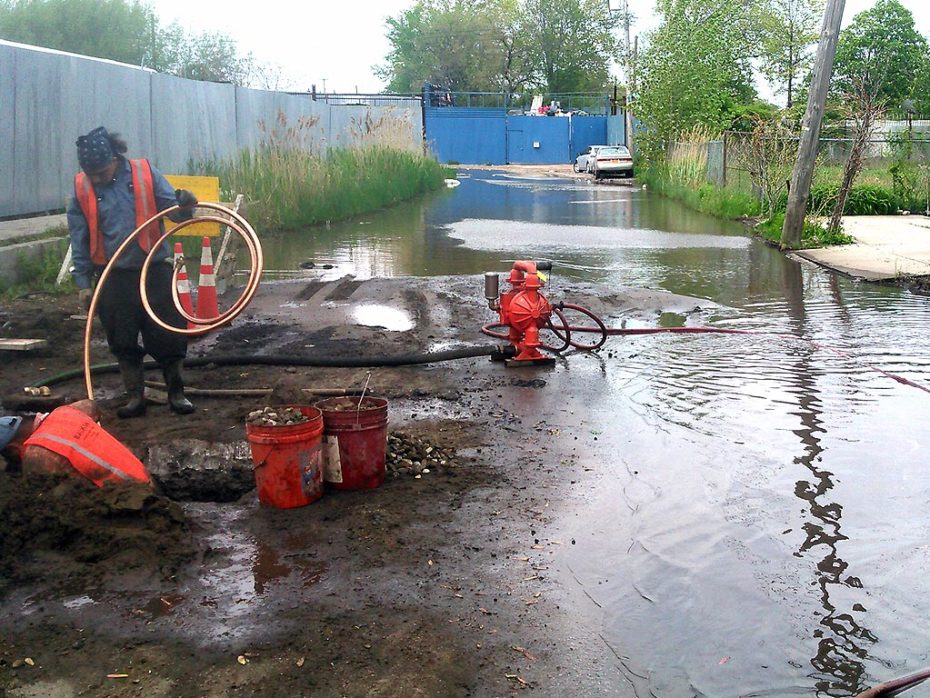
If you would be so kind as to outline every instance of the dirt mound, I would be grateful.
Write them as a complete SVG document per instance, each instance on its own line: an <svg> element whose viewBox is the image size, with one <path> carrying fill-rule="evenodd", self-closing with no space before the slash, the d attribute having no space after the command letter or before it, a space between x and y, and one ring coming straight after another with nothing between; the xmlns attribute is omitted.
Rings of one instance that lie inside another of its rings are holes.
<svg viewBox="0 0 930 698"><path fill-rule="evenodd" d="M143 485L127 485L98 488L88 481L64 475L17 475L0 473L0 580L0 594L9 585L41 576L64 577L145 568L171 575L181 563L193 556L194 550L184 513L179 506Z"/></svg>

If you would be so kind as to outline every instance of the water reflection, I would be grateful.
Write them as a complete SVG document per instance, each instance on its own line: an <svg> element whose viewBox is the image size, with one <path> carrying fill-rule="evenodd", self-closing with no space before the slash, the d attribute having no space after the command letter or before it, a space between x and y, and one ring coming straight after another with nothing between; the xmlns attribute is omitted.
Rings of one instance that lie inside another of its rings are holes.
<svg viewBox="0 0 930 698"><path fill-rule="evenodd" d="M930 477L923 465L930 440L926 395L868 369L872 365L930 384L930 302L895 288L857 283L795 261L747 236L744 228L710 219L650 192L556 180L525 181L472 170L459 187L364 218L370 226L353 221L264 240L270 265L295 269L303 261L335 264L335 270L306 269L311 277L473 274L508 268L514 258L548 257L557 261L550 294L557 299L567 280L585 280L611 286L659 289L713 303L666 302L660 325L716 323L789 335L655 337L615 340L598 357L567 356L547 377L546 389L515 391L522 408L556 394L587 445L570 444L607 474L598 484L605 498L585 531L585 546L571 546L572 566L603 607L604 635L651 676L649 689L657 696L736 695L733 673L740 671L743 695L851 695L876 674L924 663L923 648L930 646L923 605L930 573L925 512ZM218 581L255 594L251 549L231 575ZM739 646L726 666L708 655L714 644ZM649 603L628 588L632 581L663 603ZM587 479L572 484L572 492L590 493ZM810 340L844 352L840 357L811 345ZM614 324L639 324L619 311Z"/></svg>
<svg viewBox="0 0 930 698"><path fill-rule="evenodd" d="M410 330L414 327L414 322L407 312L390 306L378 304L365 304L356 306L352 310L352 319L361 325L384 328L389 331L402 332Z"/></svg>
<svg viewBox="0 0 930 698"><path fill-rule="evenodd" d="M841 531L843 505L831 499L831 492L834 488L833 473L818 466L824 454L823 438L827 432L812 354L817 350L805 343L799 347L792 375L793 392L796 396L798 409L794 414L800 419L801 427L792 431L801 440L802 452L793 462L809 470L805 478L797 480L794 494L807 504L807 512L811 518L802 524L805 537L796 556L815 560L818 573L815 580L824 614L812 634L818 645L816 653L810 660L815 671L815 685L819 694L831 696L849 696L860 691L865 668L863 663L877 639L870 630L859 624L850 610L838 609L832 598L832 592L836 587L863 588L859 578L847 575L849 564L840 556L839 545L849 539ZM789 261L783 265L784 294L794 330L801 338L809 331L804 300L803 276L799 262ZM836 293L832 298L842 310L844 304Z"/></svg>

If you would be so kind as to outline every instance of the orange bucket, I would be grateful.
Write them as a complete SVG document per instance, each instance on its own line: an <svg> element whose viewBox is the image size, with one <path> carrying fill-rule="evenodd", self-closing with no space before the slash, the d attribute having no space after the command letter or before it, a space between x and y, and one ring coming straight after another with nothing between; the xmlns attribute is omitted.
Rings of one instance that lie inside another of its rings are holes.
<svg viewBox="0 0 930 698"><path fill-rule="evenodd" d="M246 423L246 432L252 453L258 498L262 504L278 508L292 508L304 506L318 500L323 493L321 444L322 446L323 423L321 411L315 407L299 405L288 406L297 409L309 419L305 423L275 426L260 426Z"/></svg>
<svg viewBox="0 0 930 698"><path fill-rule="evenodd" d="M375 397L365 397L361 399L350 397L333 397L314 403L322 411L324 426L324 480L337 490L356 490L377 488L384 482L386 471L388 408L387 400Z"/></svg>

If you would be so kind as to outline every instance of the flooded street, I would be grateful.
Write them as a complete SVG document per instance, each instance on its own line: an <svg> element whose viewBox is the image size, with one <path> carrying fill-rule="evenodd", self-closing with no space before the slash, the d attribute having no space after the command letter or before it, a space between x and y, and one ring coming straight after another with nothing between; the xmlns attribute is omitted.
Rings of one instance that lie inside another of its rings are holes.
<svg viewBox="0 0 930 698"><path fill-rule="evenodd" d="M758 335L661 335L611 338L598 356L569 355L552 369L532 369L549 382L542 391L508 387L512 411L532 419L538 401L562 416L525 449L559 451L588 475L551 492L553 563L573 600L572 611L599 641L566 648L566 662L573 652L608 655L625 679L602 682L597 695L716 696L853 695L864 687L930 665L930 637L925 608L930 576L930 477L926 465L930 442L930 395L881 371L930 386L930 299L895 288L855 282L787 258L747 235L743 226L717 221L633 186L594 186L582 180L528 179L477 170L461 172L462 186L361 219L265 242L266 266L285 279L300 273L300 267L332 265L327 278L462 275L508 270L513 259L553 259L549 299L570 301L573 282L656 289L704 300L699 323L689 307L656 317L654 325L709 324L759 331ZM473 302L484 304L477 281ZM403 331L404 317L390 320ZM622 326L619 314L607 324Z"/></svg>

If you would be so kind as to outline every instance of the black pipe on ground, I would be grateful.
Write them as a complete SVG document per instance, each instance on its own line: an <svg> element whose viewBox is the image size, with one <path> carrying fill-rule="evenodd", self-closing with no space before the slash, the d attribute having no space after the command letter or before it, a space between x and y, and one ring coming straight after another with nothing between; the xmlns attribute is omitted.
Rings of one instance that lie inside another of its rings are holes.
<svg viewBox="0 0 930 698"><path fill-rule="evenodd" d="M434 352L416 353L394 356L358 357L315 357L266 355L262 356L241 354L185 358L184 365L187 369L208 366L228 366L251 365L339 368L393 367L424 364L485 356L501 360L514 356L513 347L494 345L460 347ZM55 385L84 375L83 367L44 378L29 384L27 388ZM118 363L91 365L92 376L118 372ZM149 369L159 368L156 361L145 361L144 368Z"/></svg>

